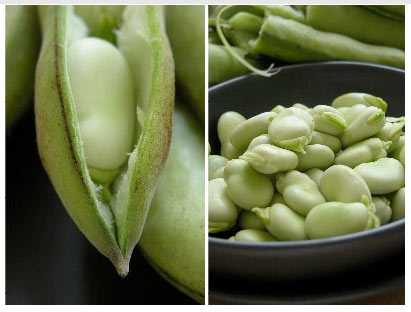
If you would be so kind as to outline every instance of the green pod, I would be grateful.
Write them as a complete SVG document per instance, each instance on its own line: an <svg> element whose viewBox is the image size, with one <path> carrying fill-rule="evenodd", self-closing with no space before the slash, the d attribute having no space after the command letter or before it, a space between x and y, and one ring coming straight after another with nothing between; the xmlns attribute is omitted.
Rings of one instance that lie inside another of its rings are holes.
<svg viewBox="0 0 411 312"><path fill-rule="evenodd" d="M246 161L256 170L261 173L266 174L273 174L280 171L286 171L291 170L296 168L298 164L298 159L297 154L293 152L270 144L260 144L251 150L244 153L240 158Z"/></svg>
<svg viewBox="0 0 411 312"><path fill-rule="evenodd" d="M204 123L205 117L205 67L202 65L205 64L205 5L165 5L166 19L166 25L167 33L169 37L175 62L177 81L184 95L200 120Z"/></svg>
<svg viewBox="0 0 411 312"><path fill-rule="evenodd" d="M298 214L294 211L285 205L279 203L267 208L253 208L252 210L258 217L262 219L268 232L272 234L276 238L282 241L293 241L304 240L308 239L305 230L304 221L305 223L305 218Z"/></svg>
<svg viewBox="0 0 411 312"><path fill-rule="evenodd" d="M385 17L391 18L403 22L405 21L405 5L362 5L362 7L367 8L367 9L372 11Z"/></svg>
<svg viewBox="0 0 411 312"><path fill-rule="evenodd" d="M295 170L293 170L286 173L280 173L277 177L277 189L282 195L288 207L289 207L301 215L306 216L313 207L325 202L323 195L320 192L315 182L312 180L305 174Z"/></svg>
<svg viewBox="0 0 411 312"><path fill-rule="evenodd" d="M269 125L276 115L276 113L272 112L265 112L250 118L237 125L232 131L230 135L230 141L232 145L240 151L243 152L246 150L252 140L256 137L262 134L267 134Z"/></svg>
<svg viewBox="0 0 411 312"><path fill-rule="evenodd" d="M217 126L217 131L218 135L221 145L221 155L229 159L238 158L241 154L241 152L231 144L230 140L230 136L234 128L241 123L246 120L241 114L232 111L228 111L220 116Z"/></svg>
<svg viewBox="0 0 411 312"><path fill-rule="evenodd" d="M229 195L236 205L244 209L249 210L255 207L267 207L271 201L274 194L274 187L269 176L260 173L253 169L246 161L239 159L235 159L229 161L226 165L224 171L224 179L227 184Z"/></svg>
<svg viewBox="0 0 411 312"><path fill-rule="evenodd" d="M363 43L354 39L338 34L320 31L296 21L268 14L261 28L258 39L252 43L253 49L253 53L260 53L267 56L289 62L298 62L334 60L347 60L374 63L392 66L401 68L405 68L405 54L402 50L390 47L380 46Z"/></svg>
<svg viewBox="0 0 411 312"><path fill-rule="evenodd" d="M176 105L172 141L169 155L165 169L161 177L150 208L139 245L145 256L163 277L180 290L189 295L198 301L204 303L205 285L205 205L204 134L203 128L187 110L180 105Z"/></svg>
<svg viewBox="0 0 411 312"><path fill-rule="evenodd" d="M331 105L335 108L347 107L351 107L358 104L362 104L366 106L374 106L380 109L385 112L388 106L386 102L382 98L378 97L365 93L346 93L334 99Z"/></svg>
<svg viewBox="0 0 411 312"><path fill-rule="evenodd" d="M243 242L265 242L276 241L278 240L269 233L263 230L249 229L245 229L238 232L233 236L229 238L230 241Z"/></svg>
<svg viewBox="0 0 411 312"><path fill-rule="evenodd" d="M238 222L238 224L241 228L245 230L246 229L261 230L261 231L265 230L265 226L262 220L256 216L253 212L247 210L243 210L240 215Z"/></svg>
<svg viewBox="0 0 411 312"><path fill-rule="evenodd" d="M399 189L404 186L405 182L405 171L404 167L401 162L395 159L384 157L386 158L381 158L373 162L364 163L357 166L353 169L364 179L368 186L372 194L385 194L393 192Z"/></svg>
<svg viewBox="0 0 411 312"><path fill-rule="evenodd" d="M397 191L392 199L391 203L392 209L392 221L396 221L405 218L405 187L403 187Z"/></svg>
<svg viewBox="0 0 411 312"><path fill-rule="evenodd" d="M328 146L334 153L334 154L341 150L342 146L341 140L338 137L330 135L316 131L313 131L312 135L312 139L309 144L311 145L316 144L320 144Z"/></svg>
<svg viewBox="0 0 411 312"><path fill-rule="evenodd" d="M250 70L244 66L234 57L228 51L225 46L208 43L208 61L209 65L208 72L208 81L209 85L213 85L232 78L246 74L250 72ZM236 47L232 47L235 53L239 55L244 59L246 52L241 49Z"/></svg>
<svg viewBox="0 0 411 312"><path fill-rule="evenodd" d="M268 128L268 133L275 145L277 145L283 148L298 152L305 153L304 148L311 140L314 127L314 121L311 115L306 111L299 108L291 107L281 111L272 121Z"/></svg>
<svg viewBox="0 0 411 312"><path fill-rule="evenodd" d="M371 106L364 109L355 117L342 134L341 139L344 147L347 147L355 143L375 135L384 127L385 123L385 113L381 110L373 106Z"/></svg>
<svg viewBox="0 0 411 312"><path fill-rule="evenodd" d="M310 112L314 119L315 126L314 127L315 130L326 134L337 136L341 135L346 128L347 124L345 120L341 114L335 108L325 105L316 105Z"/></svg>
<svg viewBox="0 0 411 312"><path fill-rule="evenodd" d="M379 226L379 220L366 204L360 202L352 203L326 202L313 208L307 216L305 222L305 229L310 239L316 239L325 238L349 234L375 228Z"/></svg>
<svg viewBox="0 0 411 312"><path fill-rule="evenodd" d="M378 138L372 138L362 141L358 142L348 147L335 157L334 163L347 166L353 168L363 163L372 162L379 159L387 156L387 150L391 147L391 142L384 142Z"/></svg>
<svg viewBox="0 0 411 312"><path fill-rule="evenodd" d="M324 171L320 169L316 168L312 168L308 170L305 173L309 178L315 182L318 188L320 187L321 179L324 173Z"/></svg>
<svg viewBox="0 0 411 312"><path fill-rule="evenodd" d="M122 16L125 6L123 5L77 5L75 8L75 12L78 16L82 18L87 25L90 31L90 35L101 38L108 41L112 43L116 43L115 29L119 28L122 21Z"/></svg>
<svg viewBox="0 0 411 312"><path fill-rule="evenodd" d="M224 167L225 165L228 161L225 157L217 155L210 155L208 158L208 180L212 180L214 175L216 172L218 170Z"/></svg>
<svg viewBox="0 0 411 312"><path fill-rule="evenodd" d="M5 15L5 33L6 37L5 50L5 67L6 71L5 75L6 88L5 86L6 116L6 128L10 129L15 122L29 109L32 103L35 69L40 46L40 32L37 13L36 6L16 5L7 5Z"/></svg>
<svg viewBox="0 0 411 312"><path fill-rule="evenodd" d="M379 218L380 222L380 226L381 225L387 224L390 220L392 215L392 210L390 206L390 202L386 197L382 196L380 197L372 197L372 201L375 207L375 215Z"/></svg>
<svg viewBox="0 0 411 312"><path fill-rule="evenodd" d="M405 23L376 14L371 11L358 6L350 5L309 5L307 8L307 23L311 26L317 29L328 32L341 34L363 42L384 46L389 46L404 50L405 46Z"/></svg>
<svg viewBox="0 0 411 312"><path fill-rule="evenodd" d="M371 194L367 184L361 176L353 169L347 166L341 165L333 165L325 171L321 179L320 186L320 190L327 201L334 201L344 203L362 202L364 196L367 197L369 202L371 201Z"/></svg>
<svg viewBox="0 0 411 312"><path fill-rule="evenodd" d="M334 153L328 146L319 144L315 144L311 145L307 145L305 148L305 154L301 153L298 153L298 163L297 170L301 171L305 171L312 168L318 168L324 170L333 164L335 156Z"/></svg>
<svg viewBox="0 0 411 312"><path fill-rule="evenodd" d="M267 134L263 134L258 136L253 139L252 140L249 145L247 149L248 152L257 146L263 144L272 144L272 141L269 135Z"/></svg>
<svg viewBox="0 0 411 312"><path fill-rule="evenodd" d="M69 52L69 48L79 41L84 40L87 30L83 22L73 14L73 8L68 6L41 6L40 12L43 35L43 41L36 73L35 105L37 140L41 160L63 204L75 223L92 244L114 264L119 274L123 276L127 275L132 252L141 235L147 212L168 153L171 136L174 95L174 69L172 55L164 29L162 14L158 7L150 6L133 6L126 9L123 16L123 24L117 35L119 50L107 42L103 44L109 50L123 56L135 83L132 87L135 92L135 113L140 123L140 130L135 132L133 139L137 144L133 147L127 160L118 169L96 168L89 167L85 156L86 142L83 143L78 112L85 108L91 115L102 116L104 123L104 109L108 109L106 116L113 116L121 126L123 112L116 108L121 102L114 101L109 108L104 107L96 110L95 106L76 107L75 98L81 98L81 92L73 93L73 83L77 82L77 74L68 75L68 57L75 61L75 54ZM111 97L113 91L116 95L119 90L111 90L122 81L113 81L109 87L98 91L104 94L94 94L87 88L85 94L89 99ZM103 177L114 181L107 185L99 183L90 176L94 172L98 178ZM96 73L97 81L89 80L92 86L99 81L116 77ZM90 63L96 64L100 55L97 51ZM102 67L111 66L107 60L101 60ZM106 120L116 129L110 117ZM101 153L102 159L107 155Z"/></svg>

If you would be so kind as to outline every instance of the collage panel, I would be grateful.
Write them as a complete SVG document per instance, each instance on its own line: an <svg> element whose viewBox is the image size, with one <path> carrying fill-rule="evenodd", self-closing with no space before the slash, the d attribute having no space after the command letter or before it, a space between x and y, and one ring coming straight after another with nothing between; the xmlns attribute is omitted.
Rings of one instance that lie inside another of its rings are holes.
<svg viewBox="0 0 411 312"><path fill-rule="evenodd" d="M221 5L208 7L209 152L208 163L209 304L404 304L405 296L405 5Z"/></svg>
<svg viewBox="0 0 411 312"><path fill-rule="evenodd" d="M6 22L6 208L6 256L6 304L205 304L205 147L204 129L205 63L205 6L115 5L60 5L42 6L6 5Z"/></svg>

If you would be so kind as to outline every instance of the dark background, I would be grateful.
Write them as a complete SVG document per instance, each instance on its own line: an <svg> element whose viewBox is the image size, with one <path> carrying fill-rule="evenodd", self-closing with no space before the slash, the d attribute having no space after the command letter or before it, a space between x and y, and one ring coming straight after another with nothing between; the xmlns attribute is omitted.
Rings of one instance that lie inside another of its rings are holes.
<svg viewBox="0 0 411 312"><path fill-rule="evenodd" d="M6 143L6 304L195 304L196 302L176 289L158 275L143 257L138 248L135 249L130 265L130 272L127 278L120 278L109 260L102 255L93 247L76 227L66 212L41 165L37 150L35 135L34 114L31 109L7 134Z"/></svg>

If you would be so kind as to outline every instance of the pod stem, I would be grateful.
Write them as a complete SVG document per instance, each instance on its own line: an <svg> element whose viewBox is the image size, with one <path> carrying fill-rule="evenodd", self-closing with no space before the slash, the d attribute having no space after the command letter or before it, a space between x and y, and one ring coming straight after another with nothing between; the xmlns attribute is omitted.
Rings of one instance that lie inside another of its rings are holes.
<svg viewBox="0 0 411 312"><path fill-rule="evenodd" d="M222 30L222 26L220 21L222 14L223 13L228 9L232 7L234 7L234 5L231 5L224 7L218 14L215 21L216 25L216 29L219 37L221 41L227 50L229 54L230 54L240 63L251 71L261 76L268 77L270 77L278 73L279 69L273 70L274 66L274 63L271 64L267 70L261 70L257 68L251 64L238 54L237 54L226 39Z"/></svg>

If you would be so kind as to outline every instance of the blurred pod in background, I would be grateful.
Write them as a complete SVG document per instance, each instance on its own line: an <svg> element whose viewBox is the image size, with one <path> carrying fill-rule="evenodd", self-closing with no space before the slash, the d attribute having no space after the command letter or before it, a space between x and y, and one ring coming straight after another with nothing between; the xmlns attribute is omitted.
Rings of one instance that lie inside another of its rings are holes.
<svg viewBox="0 0 411 312"><path fill-rule="evenodd" d="M34 78L36 63L40 47L40 32L36 6L12 5L7 5L6 8L6 128L10 129L15 122L29 109L32 104L34 85Z"/></svg>

